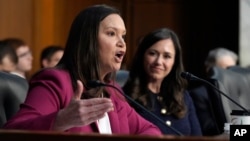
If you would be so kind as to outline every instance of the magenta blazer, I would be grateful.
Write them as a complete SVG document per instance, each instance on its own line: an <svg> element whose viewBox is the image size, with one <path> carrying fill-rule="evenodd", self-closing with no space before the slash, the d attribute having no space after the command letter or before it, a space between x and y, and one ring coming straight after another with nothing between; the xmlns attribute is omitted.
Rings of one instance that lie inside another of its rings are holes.
<svg viewBox="0 0 250 141"><path fill-rule="evenodd" d="M25 102L21 104L20 109L17 114L6 123L4 127L6 129L16 129L39 130L52 130L52 126L55 119L58 111L68 105L74 93L71 82L71 78L68 72L64 70L60 69L48 69L42 71L36 75L31 79L28 94ZM161 131L154 125L140 116L134 109L130 107L128 103L122 98L118 91L112 88L105 88L109 93L114 105L114 111L108 113L110 121L112 133L115 134L136 134L157 135L161 135ZM99 132L96 122L86 126L72 128L67 130L66 132L77 132L86 133Z"/></svg>

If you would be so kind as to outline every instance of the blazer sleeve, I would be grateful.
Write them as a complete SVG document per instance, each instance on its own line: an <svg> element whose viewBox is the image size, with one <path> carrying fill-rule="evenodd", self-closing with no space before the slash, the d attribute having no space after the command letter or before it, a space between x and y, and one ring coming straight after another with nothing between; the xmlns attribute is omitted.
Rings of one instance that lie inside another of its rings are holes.
<svg viewBox="0 0 250 141"><path fill-rule="evenodd" d="M52 69L50 70L42 71L31 79L27 96L25 102L21 104L20 109L17 114L8 121L4 126L5 129L18 129L39 130L51 130L53 123L58 111L62 108L67 104L68 104L73 94L70 78L68 74L62 71L57 71Z"/></svg>

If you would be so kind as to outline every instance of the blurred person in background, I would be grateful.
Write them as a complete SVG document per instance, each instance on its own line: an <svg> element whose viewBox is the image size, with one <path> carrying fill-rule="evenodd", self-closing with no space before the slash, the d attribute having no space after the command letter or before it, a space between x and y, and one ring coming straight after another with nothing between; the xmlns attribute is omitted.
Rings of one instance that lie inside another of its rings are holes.
<svg viewBox="0 0 250 141"><path fill-rule="evenodd" d="M7 45L7 43L3 41L0 41L0 71L8 72L9 73L15 70L16 68L17 62L18 64L18 58L14 49Z"/></svg>
<svg viewBox="0 0 250 141"><path fill-rule="evenodd" d="M0 43L0 129L13 115L17 114L16 113L19 109L20 104L25 100L28 88L28 82L23 78L16 75L9 73L16 69L16 66L18 62L18 58L15 51L12 47L8 46L7 43L1 40Z"/></svg>
<svg viewBox="0 0 250 141"><path fill-rule="evenodd" d="M12 73L20 76L24 78L26 78L26 73L30 71L32 68L32 63L33 57L31 51L29 47L22 39L16 38L7 38L3 41L6 42L8 46L13 47L11 48L15 49L16 53L18 57L18 62L15 70L10 73Z"/></svg>
<svg viewBox="0 0 250 141"><path fill-rule="evenodd" d="M41 54L40 61L41 68L54 67L59 62L62 57L64 52L64 48L60 46L54 45L50 45L43 49Z"/></svg>
<svg viewBox="0 0 250 141"><path fill-rule="evenodd" d="M221 124L225 124L223 123L217 122L217 120L219 116L217 118L217 114L213 112L216 110L212 109L211 102L211 100L216 101L216 98L210 99L211 96L214 92L212 88L212 90L208 87L202 83L196 82L198 83L192 83L198 85L191 88L190 88L189 92L194 102L196 108L198 119L199 119L202 130L204 136L218 135L221 134L222 130ZM215 73L217 77L218 76L217 71L214 72L215 69L213 68L218 68L227 69L230 67L236 66L238 61L238 55L234 52L226 48L222 47L218 47L209 51L204 63L204 68L206 76L206 78L205 79L212 83L216 80L215 77L211 78Z"/></svg>
<svg viewBox="0 0 250 141"><path fill-rule="evenodd" d="M209 51L208 55L205 61L205 68L207 73L213 66L221 67L219 68L227 69L228 67L235 66L237 65L238 57L238 55L234 52L228 49L221 47L220 47Z"/></svg>

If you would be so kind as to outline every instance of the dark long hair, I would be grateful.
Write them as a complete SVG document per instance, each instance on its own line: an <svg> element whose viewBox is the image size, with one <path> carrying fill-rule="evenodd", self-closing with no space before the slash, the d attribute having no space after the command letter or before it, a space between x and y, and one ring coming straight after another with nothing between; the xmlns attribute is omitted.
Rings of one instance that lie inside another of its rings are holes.
<svg viewBox="0 0 250 141"><path fill-rule="evenodd" d="M50 46L46 46L42 51L40 58L40 67L42 68L44 67L42 62L44 61L42 60L49 60L49 61L51 60L53 55L57 52L60 51L64 51L64 48L62 46L58 45L48 45Z"/></svg>
<svg viewBox="0 0 250 141"><path fill-rule="evenodd" d="M5 41L0 41L0 64L4 63L3 62L3 59L7 56L8 56L13 64L17 64L18 62L18 57L16 53L15 49L8 45L9 44Z"/></svg>
<svg viewBox="0 0 250 141"><path fill-rule="evenodd" d="M99 67L99 58L98 35L100 22L106 17L111 14L116 14L120 15L120 12L116 9L112 7L105 5L95 5L87 8L80 12L73 22L70 30L63 57L58 64L57 67L61 67L69 71L70 75L71 75L73 88L76 89L76 82L78 79L82 81L84 86L88 89L87 82L91 80L100 80ZM110 79L111 73L105 77L105 81L108 81Z"/></svg>
<svg viewBox="0 0 250 141"><path fill-rule="evenodd" d="M137 51L133 60L133 63L130 69L130 74L129 78L127 82L123 88L126 94L130 95L133 98L137 100L149 109L153 109L152 108L151 100L148 93L147 84L147 75L144 68L144 55L147 49L157 42L161 40L167 39L171 39L173 41L176 54L175 59L174 65L169 75L165 77L161 85L159 96L163 97L160 102L163 107L167 108L168 113L175 115L178 119L184 116L186 112L186 107L184 102L183 93L186 87L187 82L180 77L180 73L184 71L182 59L182 52L180 43L178 38L176 34L171 30L167 28L162 28L154 31L146 35L139 43Z"/></svg>

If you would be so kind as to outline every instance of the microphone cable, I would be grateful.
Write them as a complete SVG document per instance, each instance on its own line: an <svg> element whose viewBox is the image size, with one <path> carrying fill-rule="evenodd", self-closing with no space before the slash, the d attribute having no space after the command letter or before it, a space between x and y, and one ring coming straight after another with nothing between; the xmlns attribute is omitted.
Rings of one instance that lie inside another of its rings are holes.
<svg viewBox="0 0 250 141"><path fill-rule="evenodd" d="M127 95L121 90L119 89L115 86L109 84L105 84L99 81L89 81L87 85L93 88L101 86L114 88L116 90L121 94L127 99L134 104L140 108L148 114L164 125L169 128L173 131L178 135L180 136L184 136L181 132L169 125L162 120L157 116L148 110L143 106L137 102L132 99L132 98Z"/></svg>

